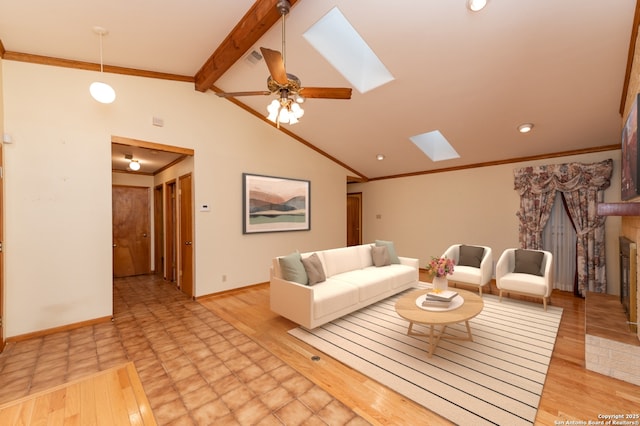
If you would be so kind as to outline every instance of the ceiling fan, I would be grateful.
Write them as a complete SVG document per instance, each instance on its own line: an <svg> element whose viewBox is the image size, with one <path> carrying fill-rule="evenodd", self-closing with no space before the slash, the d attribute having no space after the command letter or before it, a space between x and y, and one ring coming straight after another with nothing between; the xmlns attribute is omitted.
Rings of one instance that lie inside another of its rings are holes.
<svg viewBox="0 0 640 426"><path fill-rule="evenodd" d="M278 128L281 123L295 124L304 112L299 104L307 98L350 99L352 88L310 87L303 87L299 78L292 74L287 73L285 67L286 60L285 53L285 18L290 10L290 4L288 0L278 0L276 7L282 16L282 52L262 47L260 49L267 65L270 74L267 80L267 91L229 92L215 92L218 97L230 97L277 94L278 98L273 100L268 107L269 114L268 118L275 123Z"/></svg>

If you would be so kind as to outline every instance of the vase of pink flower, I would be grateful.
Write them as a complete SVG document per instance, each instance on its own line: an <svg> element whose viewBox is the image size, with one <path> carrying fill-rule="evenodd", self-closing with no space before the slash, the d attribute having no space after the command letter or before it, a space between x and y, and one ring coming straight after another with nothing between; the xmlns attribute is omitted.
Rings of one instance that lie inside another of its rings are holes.
<svg viewBox="0 0 640 426"><path fill-rule="evenodd" d="M426 271L432 278L432 283L435 291L444 291L448 289L448 281L447 276L453 273L455 264L453 260L445 257L441 258L432 257L430 262L426 266Z"/></svg>

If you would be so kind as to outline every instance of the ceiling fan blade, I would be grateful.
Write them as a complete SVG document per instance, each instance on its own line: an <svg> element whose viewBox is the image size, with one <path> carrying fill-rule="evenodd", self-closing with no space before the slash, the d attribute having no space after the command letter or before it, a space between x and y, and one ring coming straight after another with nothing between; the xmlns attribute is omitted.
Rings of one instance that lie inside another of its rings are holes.
<svg viewBox="0 0 640 426"><path fill-rule="evenodd" d="M304 87L300 89L299 93L302 97L307 98L317 98L340 99L351 99L352 88L340 88L318 87Z"/></svg>
<svg viewBox="0 0 640 426"><path fill-rule="evenodd" d="M279 51L272 50L267 48L261 47L260 49L264 58L270 73L272 79L281 85L286 85L288 82L288 80L282 55Z"/></svg>
<svg viewBox="0 0 640 426"><path fill-rule="evenodd" d="M216 92L216 95L220 97L233 97L244 96L265 95L269 95L272 93L268 91L247 91L245 92Z"/></svg>

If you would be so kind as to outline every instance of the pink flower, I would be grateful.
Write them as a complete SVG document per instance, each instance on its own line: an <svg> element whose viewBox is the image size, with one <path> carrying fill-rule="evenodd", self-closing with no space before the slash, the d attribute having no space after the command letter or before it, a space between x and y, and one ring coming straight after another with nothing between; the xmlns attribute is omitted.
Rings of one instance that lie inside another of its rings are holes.
<svg viewBox="0 0 640 426"><path fill-rule="evenodd" d="M454 270L454 260L447 258L438 258L432 257L430 261L425 268L428 274L438 277L443 277L452 274Z"/></svg>

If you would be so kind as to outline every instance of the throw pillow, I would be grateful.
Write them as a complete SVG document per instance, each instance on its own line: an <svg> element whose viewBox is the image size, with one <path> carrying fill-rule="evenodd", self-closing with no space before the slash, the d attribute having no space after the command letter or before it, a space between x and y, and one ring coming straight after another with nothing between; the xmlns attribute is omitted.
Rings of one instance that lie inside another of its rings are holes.
<svg viewBox="0 0 640 426"><path fill-rule="evenodd" d="M301 260L301 256L299 252L295 252L279 258L280 267L282 272L282 276L284 280L296 282L307 286L308 280L307 274Z"/></svg>
<svg viewBox="0 0 640 426"><path fill-rule="evenodd" d="M308 279L308 285L312 285L322 282L326 281L326 278L321 261L319 257L316 253L314 253L306 258L302 258L301 260L307 275Z"/></svg>
<svg viewBox="0 0 640 426"><path fill-rule="evenodd" d="M373 246L371 249L373 264L377 267L386 266L391 264L390 258L387 246Z"/></svg>
<svg viewBox="0 0 640 426"><path fill-rule="evenodd" d="M515 249L515 262L514 273L523 273L542 276L541 267L544 255L544 253L540 251L521 249Z"/></svg>
<svg viewBox="0 0 640 426"><path fill-rule="evenodd" d="M458 265L479 268L481 263L484 252L484 247L471 246L462 244L459 248L459 252Z"/></svg>
<svg viewBox="0 0 640 426"><path fill-rule="evenodd" d="M394 243L390 241L378 240L376 240L375 243L376 246L386 246L388 250L389 257L392 264L399 264L400 262L395 250Z"/></svg>

